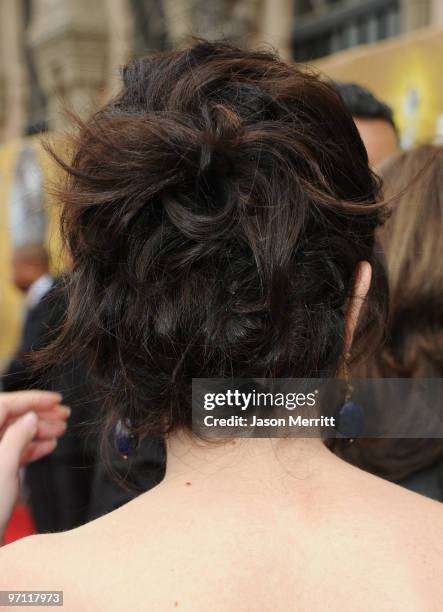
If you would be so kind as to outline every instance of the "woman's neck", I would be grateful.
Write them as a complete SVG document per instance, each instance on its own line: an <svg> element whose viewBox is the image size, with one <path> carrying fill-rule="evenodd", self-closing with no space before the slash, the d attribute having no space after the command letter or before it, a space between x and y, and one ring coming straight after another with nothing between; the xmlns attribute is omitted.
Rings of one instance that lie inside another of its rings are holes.
<svg viewBox="0 0 443 612"><path fill-rule="evenodd" d="M204 442L186 433L180 432L169 436L167 443L167 465L165 481L171 484L175 481L179 483L208 482L213 481L221 485L225 480L231 487L237 482L246 487L249 482L256 488L258 482L282 482L289 478L305 478L310 475L325 473L322 467L338 461L325 447L319 438L294 438L280 439L258 438L241 438Z"/></svg>

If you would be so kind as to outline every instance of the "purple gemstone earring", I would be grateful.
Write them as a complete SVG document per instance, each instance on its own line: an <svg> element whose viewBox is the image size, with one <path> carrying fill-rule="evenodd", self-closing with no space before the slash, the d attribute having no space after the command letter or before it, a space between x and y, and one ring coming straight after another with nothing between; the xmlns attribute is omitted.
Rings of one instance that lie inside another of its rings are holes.
<svg viewBox="0 0 443 612"><path fill-rule="evenodd" d="M131 419L127 418L123 421L121 420L117 423L115 431L115 445L117 450L123 459L127 460L134 452L138 448L139 439L138 435L134 433Z"/></svg>
<svg viewBox="0 0 443 612"><path fill-rule="evenodd" d="M354 390L350 382L349 375L349 371L347 363L350 358L350 354L346 353L344 365L344 375L346 383L346 389L344 402L338 406L335 415L335 426L338 438L346 438L349 443L353 443L356 437L360 436L363 430L364 420L364 411L362 407L352 400L352 394Z"/></svg>

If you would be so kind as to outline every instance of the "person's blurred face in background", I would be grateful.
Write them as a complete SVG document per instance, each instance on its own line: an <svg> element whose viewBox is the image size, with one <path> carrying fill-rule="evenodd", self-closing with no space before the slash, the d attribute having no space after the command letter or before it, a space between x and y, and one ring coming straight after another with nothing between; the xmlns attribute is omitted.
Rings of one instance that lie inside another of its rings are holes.
<svg viewBox="0 0 443 612"><path fill-rule="evenodd" d="M367 151L370 165L374 167L400 151L398 135L394 121L392 109L383 102L377 99L370 91L365 88L353 83L334 82L333 85L340 94L353 117Z"/></svg>
<svg viewBox="0 0 443 612"><path fill-rule="evenodd" d="M384 119L369 119L353 117L368 154L369 162L370 166L375 166L395 154L399 152L399 144L397 134L392 125Z"/></svg>
<svg viewBox="0 0 443 612"><path fill-rule="evenodd" d="M23 292L27 292L31 286L36 280L49 272L49 257L44 245L37 243L33 243L17 248L14 252L12 260L12 270L13 282L18 289Z"/></svg>

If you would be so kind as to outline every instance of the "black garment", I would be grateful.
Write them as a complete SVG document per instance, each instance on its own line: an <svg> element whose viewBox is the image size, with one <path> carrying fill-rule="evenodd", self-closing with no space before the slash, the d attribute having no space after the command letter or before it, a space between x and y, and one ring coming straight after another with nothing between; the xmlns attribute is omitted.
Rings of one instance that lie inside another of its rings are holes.
<svg viewBox="0 0 443 612"><path fill-rule="evenodd" d="M26 470L26 481L30 494L30 504L35 520L38 533L52 532L70 529L87 521L88 515L94 469L96 443L94 434L84 435L88 430L87 423L96 416L96 404L93 399L93 392L86 373L80 363L72 363L55 368L44 375L36 375L28 357L29 352L46 346L62 323L67 305L62 281L56 281L53 287L29 313L25 322L20 348L2 378L3 388L8 391L36 388L56 391L62 394L64 403L70 406L72 413L69 420L67 432L59 441L56 449L51 455L28 466Z"/></svg>
<svg viewBox="0 0 443 612"><path fill-rule="evenodd" d="M15 391L34 388L37 382L27 355L31 350L41 348L48 344L48 334L60 325L64 312L64 305L57 293L57 282L55 281L48 293L43 296L36 306L30 309L26 316L19 347L14 357L2 377L2 386L5 391Z"/></svg>
<svg viewBox="0 0 443 612"><path fill-rule="evenodd" d="M90 508L90 520L97 518L121 506L134 498L139 494L156 486L164 477L166 461L166 452L164 442L160 437L142 441L139 447L132 456L125 460L119 457L116 452L109 459L109 466L102 461L97 462Z"/></svg>
<svg viewBox="0 0 443 612"><path fill-rule="evenodd" d="M443 458L440 458L436 463L409 476L399 482L400 485L410 490L428 497L437 501L443 502Z"/></svg>

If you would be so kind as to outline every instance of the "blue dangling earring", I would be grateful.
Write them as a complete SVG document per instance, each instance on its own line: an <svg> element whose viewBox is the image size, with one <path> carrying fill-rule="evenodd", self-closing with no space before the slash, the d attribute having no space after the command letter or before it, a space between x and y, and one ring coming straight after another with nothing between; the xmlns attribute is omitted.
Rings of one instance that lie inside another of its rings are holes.
<svg viewBox="0 0 443 612"><path fill-rule="evenodd" d="M121 420L117 423L115 431L115 445L117 450L123 459L127 460L134 452L138 448L139 439L138 435L134 433L131 420L127 418L123 421Z"/></svg>
<svg viewBox="0 0 443 612"><path fill-rule="evenodd" d="M349 443L353 443L356 437L360 436L363 430L364 422L364 412L363 407L352 400L352 393L354 389L350 383L348 366L347 363L350 357L348 352L345 357L344 368L344 375L346 383L346 389L344 402L338 406L335 415L335 426L338 438L346 438Z"/></svg>

